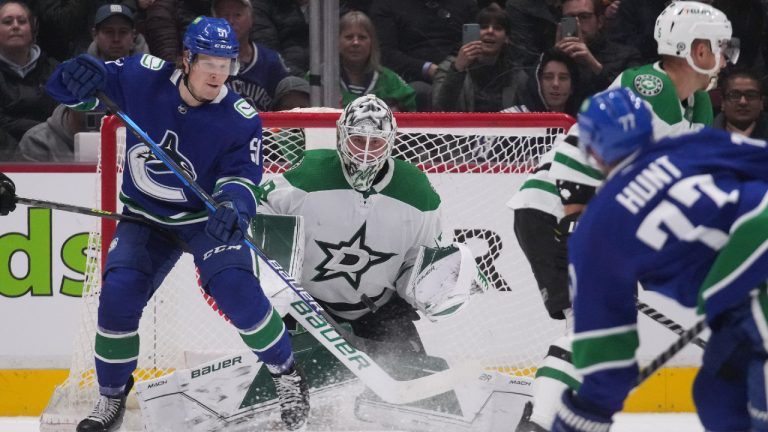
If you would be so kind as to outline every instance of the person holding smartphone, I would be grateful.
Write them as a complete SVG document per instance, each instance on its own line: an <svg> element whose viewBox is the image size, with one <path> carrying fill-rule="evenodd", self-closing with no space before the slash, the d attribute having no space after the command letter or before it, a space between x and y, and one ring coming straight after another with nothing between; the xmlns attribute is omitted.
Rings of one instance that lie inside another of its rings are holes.
<svg viewBox="0 0 768 432"><path fill-rule="evenodd" d="M433 84L432 104L435 111L483 112L496 112L512 105L515 94L524 86L527 76L517 61L518 57L508 39L510 21L508 14L493 2L477 14L477 24L464 24L463 43L456 56L450 56L439 65Z"/></svg>
<svg viewBox="0 0 768 432"><path fill-rule="evenodd" d="M562 17L558 26L555 47L573 59L578 65L580 79L576 86L582 93L582 97L605 89L624 69L641 65L642 59L639 51L632 47L609 41L603 36L605 5L602 0L565 0L561 7Z"/></svg>

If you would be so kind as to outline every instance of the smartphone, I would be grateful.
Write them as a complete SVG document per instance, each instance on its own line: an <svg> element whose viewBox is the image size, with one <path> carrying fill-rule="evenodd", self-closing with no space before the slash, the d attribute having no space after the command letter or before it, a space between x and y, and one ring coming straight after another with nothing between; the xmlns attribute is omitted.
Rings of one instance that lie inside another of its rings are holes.
<svg viewBox="0 0 768 432"><path fill-rule="evenodd" d="M480 25L476 23L471 23L467 24L463 24L463 34L462 45L475 41L480 40Z"/></svg>
<svg viewBox="0 0 768 432"><path fill-rule="evenodd" d="M570 37L578 37L578 25L577 18L573 17L566 17L561 18L560 25L560 32L561 38Z"/></svg>

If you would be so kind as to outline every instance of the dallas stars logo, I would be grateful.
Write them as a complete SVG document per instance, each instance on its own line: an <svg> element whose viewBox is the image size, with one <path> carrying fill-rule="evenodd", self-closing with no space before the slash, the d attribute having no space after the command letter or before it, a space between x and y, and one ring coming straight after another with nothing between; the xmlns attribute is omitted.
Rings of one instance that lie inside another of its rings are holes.
<svg viewBox="0 0 768 432"><path fill-rule="evenodd" d="M364 223L348 242L342 241L337 244L329 243L317 240L315 241L326 255L325 259L315 268L319 273L312 278L313 281L322 281L337 278L344 278L353 288L358 289L362 275L366 273L372 266L385 262L397 254L378 252L365 245L366 224Z"/></svg>

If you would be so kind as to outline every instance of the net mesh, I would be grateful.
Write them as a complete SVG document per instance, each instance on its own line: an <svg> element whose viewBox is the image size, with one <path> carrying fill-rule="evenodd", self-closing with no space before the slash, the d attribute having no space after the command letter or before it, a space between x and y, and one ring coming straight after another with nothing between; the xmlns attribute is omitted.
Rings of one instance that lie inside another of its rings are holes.
<svg viewBox="0 0 768 432"><path fill-rule="evenodd" d="M515 240L512 224L512 213L505 205L526 175L552 145L556 134L564 132L574 121L569 117L557 114L397 114L399 129L393 156L417 164L425 172L441 197L446 219L446 233L470 247L480 268L489 278L491 288L486 295L475 297L462 314L434 325L423 318L417 324L428 353L445 358L450 365L468 358L482 359L484 365L510 374L532 376L549 343L563 333L562 324L548 318L529 267ZM234 352L243 352L244 346L237 332L211 306L211 301L202 294L191 257L185 253L145 308L140 327L141 349L135 379L139 381L153 378ZM103 255L102 245L109 242L110 221L103 220L91 233L87 253L88 258L79 329L75 339L69 377L56 390L43 415L41 424L73 424L88 413L98 393L94 368L93 349ZM293 112L289 113L263 113L265 176L282 172L299 162L304 148L336 148L336 113ZM112 212L106 194L116 194L123 167L125 131L111 118L102 129L102 147L115 146L117 157L99 161L100 191L101 207Z"/></svg>

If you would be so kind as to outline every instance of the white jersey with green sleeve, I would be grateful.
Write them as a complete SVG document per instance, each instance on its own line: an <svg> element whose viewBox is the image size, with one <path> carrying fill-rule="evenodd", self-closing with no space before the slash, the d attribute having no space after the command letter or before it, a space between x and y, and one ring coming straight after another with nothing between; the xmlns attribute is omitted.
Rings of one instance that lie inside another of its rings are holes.
<svg viewBox="0 0 768 432"><path fill-rule="evenodd" d="M412 164L391 158L387 162L385 175L373 187L374 192L363 194L351 188L344 177L340 160L336 150L308 150L298 167L261 184L259 213L303 216L306 239L302 283L304 288L334 314L347 319L356 319L370 311L362 299L363 293L379 307L391 299L397 288L404 289L420 246L442 246L442 219L439 195L434 191L425 174Z"/></svg>
<svg viewBox="0 0 768 432"><path fill-rule="evenodd" d="M665 71L661 67L657 62L623 71L608 88L628 87L647 102L653 114L654 135L656 139L694 132L712 124L713 116L712 104L708 94L704 91L697 91L683 103L678 98L676 87ZM554 182L560 180L595 187L602 184L603 176L593 161L585 157L578 147L578 126L576 123L567 133L566 138L556 140L549 172L545 174ZM542 194L539 198L540 203L548 202L548 196ZM561 208L549 213L556 216L563 213ZM539 176L545 175L537 172Z"/></svg>

